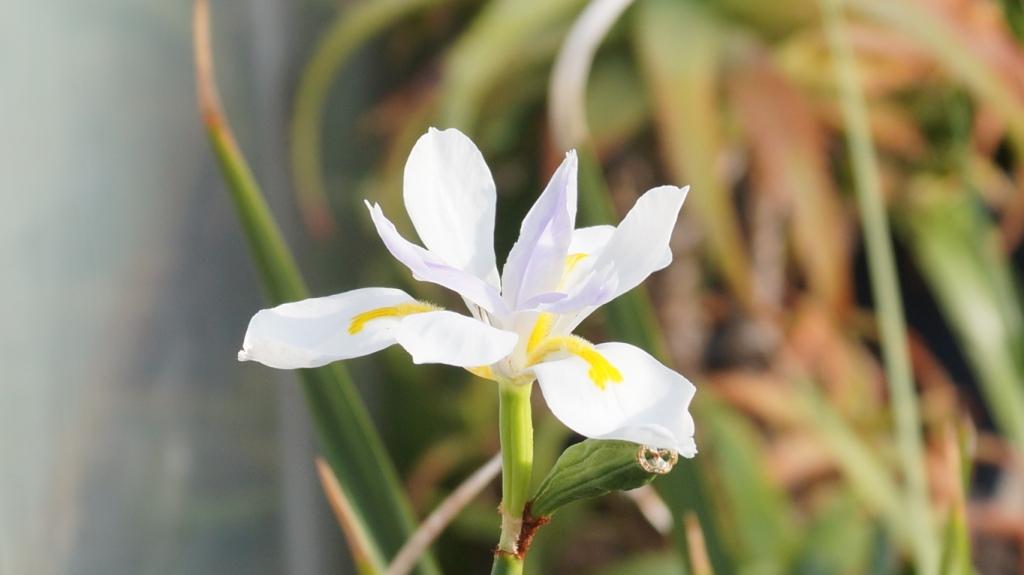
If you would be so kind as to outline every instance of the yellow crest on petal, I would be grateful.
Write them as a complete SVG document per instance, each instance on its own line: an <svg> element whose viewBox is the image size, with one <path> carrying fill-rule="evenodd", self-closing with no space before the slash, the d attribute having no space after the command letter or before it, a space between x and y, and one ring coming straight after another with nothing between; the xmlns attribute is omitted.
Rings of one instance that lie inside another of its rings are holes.
<svg viewBox="0 0 1024 575"><path fill-rule="evenodd" d="M565 336L549 337L541 342L528 356L528 364L533 365L540 362L549 354L563 352L577 356L589 365L588 376L594 385L603 391L609 382L620 383L624 380L621 372L612 364L588 341L579 336Z"/></svg>
<svg viewBox="0 0 1024 575"><path fill-rule="evenodd" d="M368 322L382 318L397 318L415 314L441 310L441 308L432 304L418 301L373 309L359 314L353 317L347 331L351 335L357 334L363 330Z"/></svg>
<svg viewBox="0 0 1024 575"><path fill-rule="evenodd" d="M575 267L584 259L590 254L584 253L575 253L569 255L566 257L565 268L563 274L563 279L570 274Z"/></svg>

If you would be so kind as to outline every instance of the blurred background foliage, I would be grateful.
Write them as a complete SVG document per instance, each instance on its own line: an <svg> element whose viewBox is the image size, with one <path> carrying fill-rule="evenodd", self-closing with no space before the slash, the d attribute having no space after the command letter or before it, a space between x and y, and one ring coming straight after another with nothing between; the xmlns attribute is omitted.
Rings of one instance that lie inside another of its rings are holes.
<svg viewBox="0 0 1024 575"><path fill-rule="evenodd" d="M657 347L699 386L699 458L656 483L661 502L638 505L616 497L579 506L542 531L529 569L542 572L680 572L693 566L688 534L701 530L712 568L721 573L902 573L920 540L932 539L943 572L1014 573L1023 569L1020 448L1024 448L1024 344L1018 271L1024 222L1021 151L1024 122L1024 61L1019 4L960 0L850 1L841 13L859 73L885 206L892 222L897 268L909 326L907 336L922 423L930 523L922 526L907 509L911 495L895 437L854 187L858 176L849 159L848 126L821 7L812 0L777 2L636 0L604 37L588 75L585 114L590 139L572 142L572 115L554 105L553 64L585 1L494 1L485 3L408 1L355 3L341 10L312 53L296 92L291 145L295 197L312 238L375 245L357 204L364 198L400 206L401 165L414 140L429 125L458 127L476 139L492 166L500 193L498 254L510 246L520 220L568 143L586 147L580 214L591 223L615 221L640 192L663 181L694 186L673 243L676 262L649 285L656 324L646 322L647 295L638 293L584 328L589 337L633 340ZM437 369L427 387L414 380L399 352L376 364L400 390L379 423L390 444L418 454L404 470L415 506L424 513L461 475L495 449L493 390L451 370ZM354 76L347 62L365 46L387 63L375 102L351 129L331 121L331 101ZM493 529L472 529L493 520L494 498L476 501L437 548L442 566L473 572L464 550L490 545ZM368 171L358 179L334 167L334 147L354 137L375 148ZM363 282L398 284L432 300L446 297L387 263L364 265ZM555 455L569 438L545 417L539 422L539 453ZM671 529L649 516L664 503L675 524L685 560L670 552ZM421 433L407 434L413 420L432 422ZM367 260L387 262L383 250L371 247Z"/></svg>
<svg viewBox="0 0 1024 575"><path fill-rule="evenodd" d="M585 118L589 131L582 141L566 134L567 117L550 105L553 63L586 2L582 0L314 0L272 9L213 2L214 34L225 107L316 296L365 285L398 285L416 296L459 307L435 286L415 282L383 250L362 207L364 197L388 207L402 232L414 238L411 224L400 215L402 166L414 141L428 126L456 127L471 135L492 167L499 193L496 252L505 255L518 233L518 224L561 157L567 140L582 150L581 217L587 224L616 222L639 193L659 183L693 186L673 241L674 265L582 327L582 335L603 342L607 338L640 343L660 354L699 386L696 414L700 455L640 492L615 495L563 509L538 535L527 564L529 572L614 574L924 573L913 558L932 541L942 573L1024 573L1024 10L1018 0L849 0L841 14L867 106L867 126L890 222L920 417L930 524L919 525L909 512L911 486L904 478L855 192L858 168L853 163L835 57L817 0L635 0L601 42L587 79ZM176 212L207 223L197 238L184 223L175 239L191 238L188 264L167 268L188 277L174 284L187 294L162 302L172 321L180 310L227 301L208 333L185 328L187 357L216 354L169 378L191 379L198 391L113 386L106 395L121 398L88 417L106 423L103 437L123 438L141 429L160 437L171 428L173 445L131 436L130 444L145 455L101 458L117 449L82 452L58 440L65 453L101 460L84 479L65 478L66 455L42 467L12 433L92 429L6 419L5 458L44 470L34 477L20 467L6 476L0 567L3 572L315 572L350 569L337 552L343 537L316 508L327 504L313 491L311 451L301 405L289 385L269 391L269 382L283 378L257 367L231 368L233 337L258 305L255 275L245 273L238 231L210 166L196 169L179 143L168 163L193 166L153 185L172 195L189 188L190 209ZM399 349L346 364L366 398L416 517L422 517L497 450L497 397L493 385L448 367L415 367ZM185 9L109 2L93 18L121 15L100 28L138 31L121 39L115 60L132 47L164 40L130 70L144 74L168 50L178 51L166 81L153 83L152 101L191 103ZM472 501L432 549L444 573L485 573L498 530L496 486ZM536 480L575 439L536 402ZM95 133L147 93L97 97ZM133 369L89 372L98 380L153 380L153 358L134 359ZM62 519L29 521L27 536L12 519L38 515L10 494L22 488ZM154 129L166 134L190 120L193 109L117 142L129 150ZM22 378L70 379L74 373L23 367ZM53 522L63 538L52 561L32 556L48 546ZM48 405L73 400L33 395L30 413L49 413ZM212 479L179 461L220 462ZM67 499L102 497L74 508L86 518L67 518ZM160 167L161 139L146 139ZM166 333L149 333L155 348L166 342ZM114 83L119 66L98 68ZM167 35L143 35L140 21ZM220 294L202 293L206 275ZM128 274L128 284L160 290ZM195 265L218 253L212 270ZM10 241L31 239L19 226ZM120 494L103 482L136 488ZM159 416L185 422L161 427ZM158 222L159 202L145 209Z"/></svg>

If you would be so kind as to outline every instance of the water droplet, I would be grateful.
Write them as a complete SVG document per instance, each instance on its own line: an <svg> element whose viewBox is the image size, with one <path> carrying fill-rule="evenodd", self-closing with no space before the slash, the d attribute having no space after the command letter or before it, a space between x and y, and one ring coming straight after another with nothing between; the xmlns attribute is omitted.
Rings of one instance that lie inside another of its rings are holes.
<svg viewBox="0 0 1024 575"><path fill-rule="evenodd" d="M669 473L678 461L678 455L674 450L654 448L646 446L641 446L637 454L637 459L639 464L644 471L655 474L662 475Z"/></svg>

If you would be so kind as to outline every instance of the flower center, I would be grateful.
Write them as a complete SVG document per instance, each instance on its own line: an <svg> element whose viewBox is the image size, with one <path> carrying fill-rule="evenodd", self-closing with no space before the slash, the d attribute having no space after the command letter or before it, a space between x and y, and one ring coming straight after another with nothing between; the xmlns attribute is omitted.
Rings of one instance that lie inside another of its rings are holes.
<svg viewBox="0 0 1024 575"><path fill-rule="evenodd" d="M565 266L559 288L562 287L567 277L579 263L590 254L585 253L573 253L575 254L570 254L566 257Z"/></svg>
<svg viewBox="0 0 1024 575"><path fill-rule="evenodd" d="M605 390L608 382L621 383L623 379L622 373L602 355L595 348L590 342L578 336L570 335L564 336L547 337L540 341L532 350L528 350L527 365L531 366L536 364L552 353L564 352L577 356L589 365L588 376L594 384L601 390Z"/></svg>
<svg viewBox="0 0 1024 575"><path fill-rule="evenodd" d="M527 343L527 354L532 353L549 335L555 319L555 314L548 312L539 313Z"/></svg>
<svg viewBox="0 0 1024 575"><path fill-rule="evenodd" d="M429 303L418 301L373 309L359 314L353 317L347 331L351 335L357 334L363 330L368 322L382 318L398 318L420 313L435 311L439 311L444 309Z"/></svg>
<svg viewBox="0 0 1024 575"><path fill-rule="evenodd" d="M527 368L544 360L550 354L562 352L577 356L589 365L588 375L593 383L601 390L605 389L609 381L619 383L623 381L623 377L617 368L601 355L589 341L575 335L559 336L551 336L550 332L557 316L549 312L543 312L538 315L527 343ZM564 271L558 287L562 289L569 275L578 264L590 254L575 253L567 256Z"/></svg>

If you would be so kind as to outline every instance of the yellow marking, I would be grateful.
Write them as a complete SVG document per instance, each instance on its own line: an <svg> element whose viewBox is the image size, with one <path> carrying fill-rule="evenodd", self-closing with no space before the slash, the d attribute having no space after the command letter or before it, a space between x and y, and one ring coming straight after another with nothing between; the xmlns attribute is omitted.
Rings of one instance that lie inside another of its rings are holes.
<svg viewBox="0 0 1024 575"><path fill-rule="evenodd" d="M584 339L577 336L570 335L545 338L528 356L528 365L533 365L541 361L549 354L560 352L566 352L577 356L589 365L588 375L594 384L603 391L609 381L620 384L623 380L621 372L596 350L593 344Z"/></svg>
<svg viewBox="0 0 1024 575"><path fill-rule="evenodd" d="M576 253L566 256L565 269L563 273L563 279L570 274L575 267L584 259L589 256L587 253Z"/></svg>
<svg viewBox="0 0 1024 575"><path fill-rule="evenodd" d="M373 309L359 314L353 317L347 331L351 335L357 334L363 330L368 322L377 319L388 317L404 317L409 315L441 310L441 308L432 304L417 301Z"/></svg>
<svg viewBox="0 0 1024 575"><path fill-rule="evenodd" d="M527 344L527 353L531 352L545 339L550 335L550 332L556 318L554 314L547 312L543 312L538 315ZM574 253L566 257L564 272L557 288L562 289L568 276L578 263L589 255L585 253Z"/></svg>
<svg viewBox="0 0 1024 575"><path fill-rule="evenodd" d="M606 388L608 382L620 383L624 380L621 372L596 350L593 344L582 338L573 335L559 336L551 336L551 331L557 316L549 312L541 312L537 317L527 343L527 365L532 366L543 360L547 355L560 352L570 353L584 360L590 367L588 375L593 383L602 391ZM558 287L562 289L570 273L589 254L583 253L575 253L567 256L562 277Z"/></svg>
<svg viewBox="0 0 1024 575"><path fill-rule="evenodd" d="M545 312L541 312L537 318L527 344L527 353L531 353L543 340L547 338L553 325L555 318L554 313Z"/></svg>
<svg viewBox="0 0 1024 575"><path fill-rule="evenodd" d="M496 381L492 368L488 366L481 366L477 367L466 367L465 369L472 374L484 379L487 379L492 381Z"/></svg>

